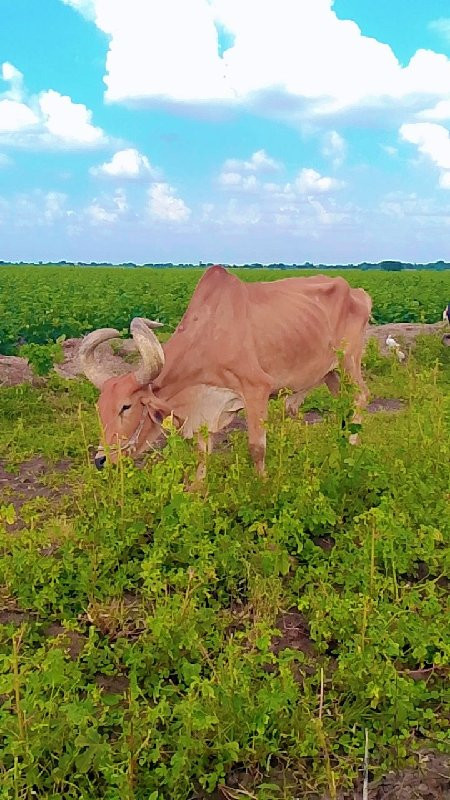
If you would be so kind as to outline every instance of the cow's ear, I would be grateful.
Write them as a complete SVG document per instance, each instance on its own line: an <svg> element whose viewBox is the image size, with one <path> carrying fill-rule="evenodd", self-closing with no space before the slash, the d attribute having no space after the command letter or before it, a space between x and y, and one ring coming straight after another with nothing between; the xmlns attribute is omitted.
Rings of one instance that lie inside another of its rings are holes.
<svg viewBox="0 0 450 800"><path fill-rule="evenodd" d="M155 424L162 424L163 421L165 417L165 415L162 410L153 408L149 408L149 414L152 420Z"/></svg>

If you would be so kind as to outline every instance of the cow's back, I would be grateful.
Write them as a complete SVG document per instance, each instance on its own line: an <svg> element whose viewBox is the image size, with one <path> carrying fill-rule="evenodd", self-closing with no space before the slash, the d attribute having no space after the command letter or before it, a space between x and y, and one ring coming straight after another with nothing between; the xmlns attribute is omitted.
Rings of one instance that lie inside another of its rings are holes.
<svg viewBox="0 0 450 800"><path fill-rule="evenodd" d="M342 342L359 327L364 328L370 312L370 303L364 314L364 297L369 298L362 290L352 290L343 278L320 275L308 277L293 277L267 282L244 282L220 267L212 267L205 272L196 288L188 308L173 336L165 346L166 365L158 380L162 385L172 380L195 381L199 376L218 385L229 386L233 376L257 382L264 378L271 381L274 389L290 385L292 376L302 369L306 370L305 381L313 382L334 366L336 353Z"/></svg>

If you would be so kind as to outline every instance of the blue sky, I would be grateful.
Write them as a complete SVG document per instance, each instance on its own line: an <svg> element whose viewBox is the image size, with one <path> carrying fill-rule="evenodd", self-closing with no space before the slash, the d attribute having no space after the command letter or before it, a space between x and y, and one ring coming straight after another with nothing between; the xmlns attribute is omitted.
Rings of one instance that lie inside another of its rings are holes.
<svg viewBox="0 0 450 800"><path fill-rule="evenodd" d="M447 0L251 0L0 0L0 260L172 261L241 263L257 261L348 263L389 258L417 261L450 259L450 7Z"/></svg>

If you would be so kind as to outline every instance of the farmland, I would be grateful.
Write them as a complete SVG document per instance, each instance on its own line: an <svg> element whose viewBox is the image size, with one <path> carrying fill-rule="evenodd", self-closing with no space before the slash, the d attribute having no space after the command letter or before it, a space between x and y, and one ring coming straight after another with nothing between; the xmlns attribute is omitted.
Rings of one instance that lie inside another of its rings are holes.
<svg viewBox="0 0 450 800"><path fill-rule="evenodd" d="M371 782L394 770L405 770L438 758L442 774L448 743L448 579L450 423L450 351L433 335L420 337L404 365L381 355L374 342L366 350L365 371L373 399L382 398L363 418L361 446L352 449L343 426L351 407L352 387L345 383L338 399L320 388L306 400L297 419L285 418L282 398L272 402L268 427L268 481L257 479L250 463L244 430L229 431L208 459L206 483L200 491L188 491L196 469L196 451L167 424L165 448L147 456L139 468L126 460L97 474L90 459L99 435L94 405L97 391L84 380L65 380L54 373L34 383L0 389L0 797L93 800L218 800L361 797L366 738ZM199 276L199 270L149 270L0 268L0 352L15 353L20 339L40 345L105 325L127 330L130 319L139 314L163 320L169 332L177 325ZM376 321L437 322L450 295L450 275L439 273L380 274L345 271L345 278L372 293ZM275 273L250 271L243 276L250 280L280 277Z"/></svg>
<svg viewBox="0 0 450 800"><path fill-rule="evenodd" d="M168 332L173 330L186 307L193 290L202 273L200 269L147 270L111 268L101 269L73 267L12 267L0 267L0 353L14 353L18 339L41 344L60 336L77 337L97 327L114 327L126 331L133 315L143 315L163 321ZM414 272L392 273L346 270L342 273L352 286L360 286L370 293L374 302L373 315L376 322L380 324L394 321L415 322L436 322L441 318L443 307L448 301L450 278L448 272ZM245 280L271 280L296 274L316 274L312 271L236 270L237 274Z"/></svg>

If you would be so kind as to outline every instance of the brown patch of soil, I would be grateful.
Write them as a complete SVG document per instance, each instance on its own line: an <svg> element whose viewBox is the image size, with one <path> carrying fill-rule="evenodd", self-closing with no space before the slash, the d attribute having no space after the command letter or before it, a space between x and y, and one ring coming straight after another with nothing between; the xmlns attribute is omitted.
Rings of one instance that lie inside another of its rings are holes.
<svg viewBox="0 0 450 800"><path fill-rule="evenodd" d="M300 651L310 656L315 655L315 647L309 636L309 627L307 621L295 608L289 611L281 614L276 621L276 626L280 631L280 635L273 638L271 648L273 653L277 654L283 650L288 648Z"/></svg>
<svg viewBox="0 0 450 800"><path fill-rule="evenodd" d="M450 800L450 756L429 752L417 755L418 761L416 766L396 772L391 772L380 780L369 783L367 800ZM263 783L270 783L279 788L279 796L288 796L294 798L309 798L319 800L319 796L312 791L308 785L307 769L299 765L298 769L273 768L267 775L254 769L246 770L238 767L227 776L225 785L219 786L213 796L214 800L235 800L246 797L256 799L257 787ZM362 782L358 782L352 791L338 794L338 800L360 800L363 796ZM330 800L330 794L323 795L321 800ZM199 794L203 798L207 795ZM274 797L278 795L276 791Z"/></svg>
<svg viewBox="0 0 450 800"><path fill-rule="evenodd" d="M427 334L434 334L442 332L443 326L443 322L432 324L404 323L392 323L380 325L369 325L365 334L365 342L372 338L377 339L382 353L386 355L390 352L386 345L386 338L390 335L399 342L400 345L410 351L418 335Z"/></svg>
<svg viewBox="0 0 450 800"><path fill-rule="evenodd" d="M319 412L314 410L309 410L311 411L306 411L303 415L302 420L307 424L316 424L323 421L323 416Z"/></svg>
<svg viewBox="0 0 450 800"><path fill-rule="evenodd" d="M430 334L442 332L443 328L441 322L434 324L399 323L368 326L365 336L366 343L370 338L376 338L379 343L381 352L385 354L389 352L385 343L386 337L390 334L398 340L400 344L410 350L418 334ZM95 354L97 360L108 367L112 374L122 374L130 370L139 359L135 343L130 339L125 340L117 339L103 344L98 347ZM19 357L0 355L0 386L13 386L26 382L39 383L40 379L34 376L27 360ZM69 338L62 343L64 358L64 362L55 366L55 370L61 377L71 379L83 375L79 359L79 354L82 338ZM450 334L444 333L443 338L443 344L450 346Z"/></svg>
<svg viewBox="0 0 450 800"><path fill-rule="evenodd" d="M387 411L391 412L400 411L404 408L404 401L394 398L376 398L369 403L365 410L370 413L374 413L382 411Z"/></svg>
<svg viewBox="0 0 450 800"><path fill-rule="evenodd" d="M313 539L314 544L319 547L325 552L330 552L335 545L335 541L333 537L329 536L325 536L323 537L317 537Z"/></svg>
<svg viewBox="0 0 450 800"><path fill-rule="evenodd" d="M24 383L32 383L34 380L34 375L26 359L14 356L10 356L0 355L0 387L6 387L18 385Z"/></svg>
<svg viewBox="0 0 450 800"><path fill-rule="evenodd" d="M110 370L111 374L119 375L131 370L140 359L135 343L131 340L124 340L116 339L98 346L95 352L95 359L105 367ZM83 375L83 371L79 360L79 352L82 341L82 338L71 338L63 342L64 359L63 363L55 366L55 370L61 377L69 379L75 378Z"/></svg>
<svg viewBox="0 0 450 800"><path fill-rule="evenodd" d="M19 625L25 622L34 621L36 618L36 616L28 612L18 610L10 609L0 610L0 624L10 624Z"/></svg>
<svg viewBox="0 0 450 800"><path fill-rule="evenodd" d="M106 676L101 674L95 675L95 682L98 687L104 690L105 694L112 694L123 695L129 690L129 678L126 676Z"/></svg>
<svg viewBox="0 0 450 800"><path fill-rule="evenodd" d="M432 753L423 753L418 756L418 762L417 766L390 773L380 780L373 783L369 786L369 800L450 800L450 757L444 754ZM356 797L361 797L362 791L355 794L341 796L341 800L352 800Z"/></svg>
<svg viewBox="0 0 450 800"><path fill-rule="evenodd" d="M49 487L43 482L43 478L49 470L49 465L43 457L36 456L21 464L16 472L10 472L6 470L4 461L0 461L0 495L8 504L12 503L17 515L25 503L38 497L53 499L63 496L64 492L59 488ZM65 472L69 469L71 461L65 459L50 467L52 472ZM19 520L11 525L7 525L7 529L12 532L23 527L23 523Z"/></svg>
<svg viewBox="0 0 450 800"><path fill-rule="evenodd" d="M76 660L79 656L84 648L87 638L78 632L68 630L58 623L52 623L46 628L44 632L47 637L51 639L58 639L57 644L61 646L65 649L72 660Z"/></svg>
<svg viewBox="0 0 450 800"><path fill-rule="evenodd" d="M231 444L230 435L238 431L247 431L247 423L245 417L241 416L236 416L229 425L228 425L220 431L212 435L213 450L227 449Z"/></svg>

